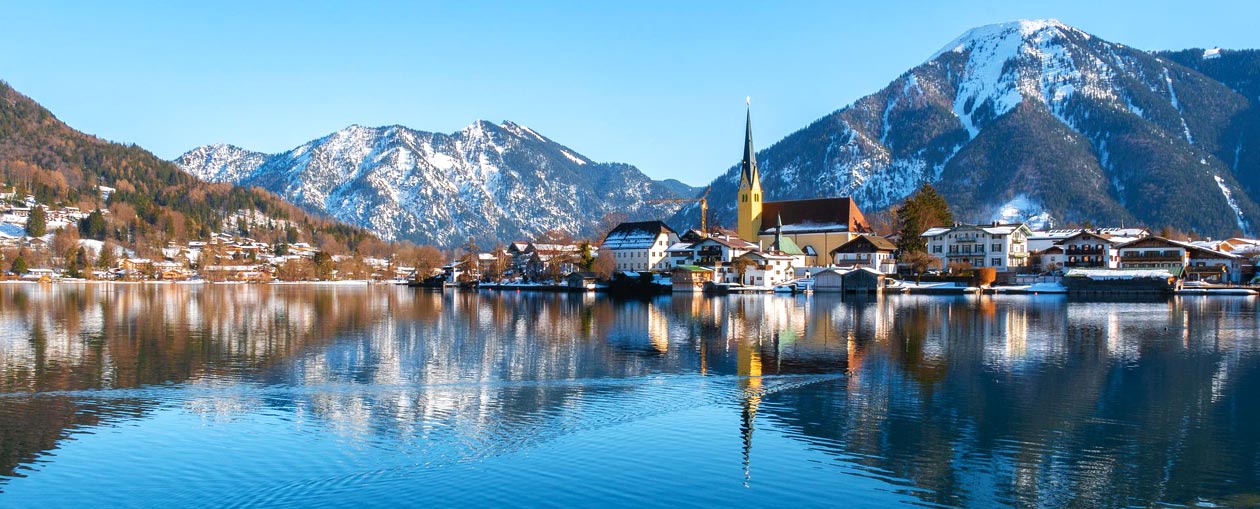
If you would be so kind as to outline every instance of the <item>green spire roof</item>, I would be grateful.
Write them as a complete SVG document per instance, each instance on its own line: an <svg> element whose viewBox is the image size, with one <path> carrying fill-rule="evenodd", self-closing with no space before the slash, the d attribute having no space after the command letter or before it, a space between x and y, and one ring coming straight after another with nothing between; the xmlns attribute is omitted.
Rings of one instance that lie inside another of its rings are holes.
<svg viewBox="0 0 1260 509"><path fill-rule="evenodd" d="M790 237L778 237L773 248L774 249L789 255L804 255L804 253Z"/></svg>

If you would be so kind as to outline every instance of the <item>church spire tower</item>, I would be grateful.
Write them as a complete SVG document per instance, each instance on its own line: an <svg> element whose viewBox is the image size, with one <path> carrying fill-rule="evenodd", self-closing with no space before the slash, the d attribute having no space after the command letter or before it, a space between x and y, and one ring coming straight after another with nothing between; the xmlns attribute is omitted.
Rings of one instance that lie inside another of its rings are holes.
<svg viewBox="0 0 1260 509"><path fill-rule="evenodd" d="M762 191L752 137L750 100L748 100L749 107L746 118L746 131L744 152L741 164L741 174L737 197L737 214L738 218L737 233L741 239L754 243L758 242L762 219Z"/></svg>

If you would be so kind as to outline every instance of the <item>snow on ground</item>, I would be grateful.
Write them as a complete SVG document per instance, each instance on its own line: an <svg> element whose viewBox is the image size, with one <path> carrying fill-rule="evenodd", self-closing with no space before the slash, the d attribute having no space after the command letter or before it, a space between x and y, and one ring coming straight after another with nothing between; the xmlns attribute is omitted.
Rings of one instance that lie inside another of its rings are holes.
<svg viewBox="0 0 1260 509"><path fill-rule="evenodd" d="M1044 210L1040 203L1024 194L1019 194L1007 202L999 206L992 219L1004 223L1026 223L1032 230L1042 230L1052 228L1054 220L1048 212Z"/></svg>
<svg viewBox="0 0 1260 509"><path fill-rule="evenodd" d="M1218 47L1205 50L1202 56L1203 59L1210 59L1219 58L1221 55L1221 48Z"/></svg>
<svg viewBox="0 0 1260 509"><path fill-rule="evenodd" d="M88 239L79 239L79 245L87 250L94 257L99 255L103 247L103 241Z"/></svg>

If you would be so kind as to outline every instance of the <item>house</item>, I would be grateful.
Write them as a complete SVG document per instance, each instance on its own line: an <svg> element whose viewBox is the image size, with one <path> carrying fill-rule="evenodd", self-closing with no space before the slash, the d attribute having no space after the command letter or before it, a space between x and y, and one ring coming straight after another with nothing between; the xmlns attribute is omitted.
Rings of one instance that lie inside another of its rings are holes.
<svg viewBox="0 0 1260 509"><path fill-rule="evenodd" d="M1118 247L1120 254L1119 269L1168 269L1172 274L1194 280L1203 280L1227 283L1241 283L1244 277L1243 266L1246 259L1238 255L1210 249L1193 244L1152 236L1123 244Z"/></svg>
<svg viewBox="0 0 1260 509"><path fill-rule="evenodd" d="M1063 269L1065 260L1064 249L1060 246L1052 246L1050 247L1033 253L1030 259L1030 265L1037 268L1038 272L1045 273Z"/></svg>
<svg viewBox="0 0 1260 509"><path fill-rule="evenodd" d="M1046 231L1034 231L1028 236L1029 251L1042 251L1068 238L1087 230L1099 234L1106 235L1114 239L1113 243L1118 244L1150 236L1150 231L1144 228L1121 228L1092 228L1088 229L1082 228L1053 229Z"/></svg>
<svg viewBox="0 0 1260 509"><path fill-rule="evenodd" d="M668 248L680 242L676 232L660 221L623 222L609 232L601 244L600 248L609 250L615 260L615 271L653 271L668 270L672 268Z"/></svg>
<svg viewBox="0 0 1260 509"><path fill-rule="evenodd" d="M1060 240L1056 245L1062 248L1064 258L1063 267L1070 268L1117 268L1119 264L1119 255L1115 247L1122 243L1134 240L1130 237L1117 237L1110 234L1097 231L1084 230Z"/></svg>
<svg viewBox="0 0 1260 509"><path fill-rule="evenodd" d="M861 235L832 250L829 254L831 255L833 264L839 266L854 266L867 267L885 273L893 273L897 271L893 254L896 250L896 246L885 238L874 235Z"/></svg>
<svg viewBox="0 0 1260 509"><path fill-rule="evenodd" d="M597 273L589 272L574 272L565 277L566 285L573 288L579 288L593 290L598 279Z"/></svg>
<svg viewBox="0 0 1260 509"><path fill-rule="evenodd" d="M857 236L870 231L869 225L853 200L845 197L774 201L764 201L752 137L751 116L748 111L740 178L736 199L738 237L750 242L768 246L778 234L789 240L801 250L806 265L819 266L819 253L828 253ZM769 220L775 220L774 226L769 226Z"/></svg>
<svg viewBox="0 0 1260 509"><path fill-rule="evenodd" d="M1224 283L1239 284L1245 281L1244 266L1249 265L1245 257L1231 253L1201 248L1188 249L1189 258L1186 273L1187 279Z"/></svg>
<svg viewBox="0 0 1260 509"><path fill-rule="evenodd" d="M563 250L533 250L525 268L525 274L530 278L535 280L544 279L554 279L577 270L578 255L574 252Z"/></svg>
<svg viewBox="0 0 1260 509"><path fill-rule="evenodd" d="M1189 262L1189 245L1156 236L1151 236L1126 243L1116 247L1119 253L1118 268L1123 269L1167 269L1175 276L1179 276Z"/></svg>
<svg viewBox="0 0 1260 509"><path fill-rule="evenodd" d="M208 280L217 281L252 282L270 282L272 278L269 266L264 264L246 264L242 265L211 265L202 267L200 271L203 277Z"/></svg>
<svg viewBox="0 0 1260 509"><path fill-rule="evenodd" d="M674 268L671 272L672 291L676 293L698 293L703 291L705 285L710 282L714 281L714 269L710 268L693 265L682 265Z"/></svg>
<svg viewBox="0 0 1260 509"><path fill-rule="evenodd" d="M148 272L152 267L152 260L147 258L126 258L119 263L119 268L126 272Z"/></svg>
<svg viewBox="0 0 1260 509"><path fill-rule="evenodd" d="M721 233L715 233L690 243L681 241L668 247L667 251L674 266L689 265L714 266L730 262L742 255L749 252L759 250L759 245L748 242L738 237Z"/></svg>
<svg viewBox="0 0 1260 509"><path fill-rule="evenodd" d="M750 261L754 264L745 269L740 282L746 286L769 287L789 282L795 279L794 256L778 251L753 251L740 256L739 259Z"/></svg>
<svg viewBox="0 0 1260 509"><path fill-rule="evenodd" d="M928 229L922 235L927 244L928 252L942 261L942 267L949 267L950 263L966 263L973 267L991 267L1001 271L1018 271L1028 266L1030 255L1027 239L1032 232L1025 224L1002 224L995 222L987 225L978 225L956 224L950 227L937 227Z"/></svg>

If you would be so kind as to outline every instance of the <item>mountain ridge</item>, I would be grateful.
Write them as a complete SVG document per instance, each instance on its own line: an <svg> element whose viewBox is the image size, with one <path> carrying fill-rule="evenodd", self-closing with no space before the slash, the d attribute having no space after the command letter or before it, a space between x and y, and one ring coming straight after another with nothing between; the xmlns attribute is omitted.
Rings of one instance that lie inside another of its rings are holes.
<svg viewBox="0 0 1260 509"><path fill-rule="evenodd" d="M875 212L895 205L924 183L936 185L965 221L982 222L993 220L1072 223L1142 223L1156 227L1167 225L1215 236L1251 231L1260 208L1246 186L1256 169L1223 164L1220 155L1233 146L1231 122L1255 103L1220 82L1170 59L1104 40L1055 20L1024 20L972 28L881 89L823 117L758 152L767 199L853 196L864 209ZM738 164L713 181L710 206L718 223L732 223ZM695 223L698 207L688 206L670 220L675 224Z"/></svg>
<svg viewBox="0 0 1260 509"><path fill-rule="evenodd" d="M653 181L629 164L596 162L528 127L507 120L499 124L479 120L454 133L425 132L399 125L368 127L355 124L277 154L265 154L221 143L197 147L174 160L182 169L205 179L260 187L284 196L298 206L364 227L387 239L403 239L452 247L471 239L483 244L531 238L553 229L575 236L597 236L613 218L648 218L665 216L678 208L678 204L649 202L694 194L697 189L677 181Z"/></svg>

